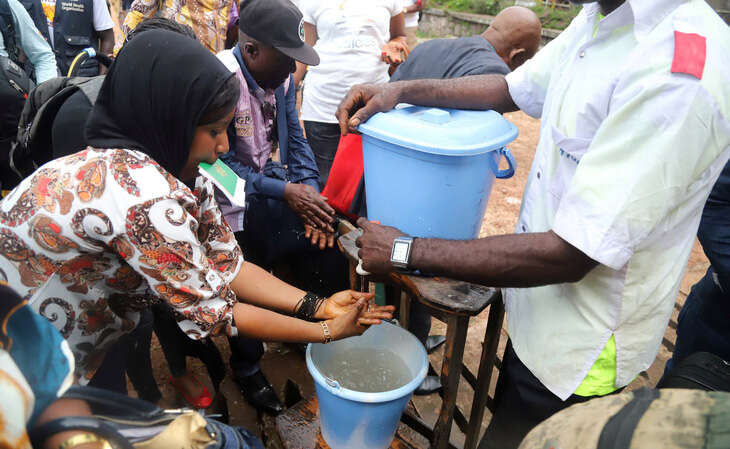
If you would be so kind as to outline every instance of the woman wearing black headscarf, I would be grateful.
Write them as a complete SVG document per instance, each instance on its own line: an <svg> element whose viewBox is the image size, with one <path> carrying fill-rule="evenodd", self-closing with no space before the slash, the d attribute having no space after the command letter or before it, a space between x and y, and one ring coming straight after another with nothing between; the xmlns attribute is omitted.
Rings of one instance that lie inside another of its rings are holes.
<svg viewBox="0 0 730 449"><path fill-rule="evenodd" d="M316 298L283 282L245 261L215 202L211 183L196 175L199 162L213 162L228 149L226 129L232 117L239 86L229 71L211 54L193 39L166 31L148 31L125 46L108 73L85 130L90 147L81 152L49 162L24 181L0 203L0 268L9 285L29 300L31 307L50 320L68 341L84 384L103 358L104 351L116 338L135 327L141 309L161 300L173 307L178 325L191 339L224 332L242 334L265 340L307 342L342 338L364 332L365 327L391 315L392 308L377 308L369 312L362 309L371 296L347 290L326 299ZM306 318L326 320L315 323L285 316L269 309Z"/></svg>

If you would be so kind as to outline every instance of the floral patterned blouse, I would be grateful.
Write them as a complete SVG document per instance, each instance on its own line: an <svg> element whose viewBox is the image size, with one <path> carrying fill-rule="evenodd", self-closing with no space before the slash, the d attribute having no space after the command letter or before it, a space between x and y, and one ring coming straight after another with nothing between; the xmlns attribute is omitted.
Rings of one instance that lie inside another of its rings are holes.
<svg viewBox="0 0 730 449"><path fill-rule="evenodd" d="M232 0L134 0L122 26L122 31L125 36L143 20L154 16L158 14L181 24L188 25L193 29L198 40L214 54L224 50L231 13L238 14L236 1Z"/></svg>
<svg viewBox="0 0 730 449"><path fill-rule="evenodd" d="M199 176L194 192L143 153L120 149L99 150L89 147L84 151L49 162L24 181L0 202L0 277L29 301L31 307L54 324L68 342L74 354L81 383L86 383L101 363L106 348L138 323L139 311L160 300L167 302L174 310L180 328L194 340L223 332L236 334L232 322L232 309L237 299L229 285L244 262L241 252L213 197L213 185Z"/></svg>

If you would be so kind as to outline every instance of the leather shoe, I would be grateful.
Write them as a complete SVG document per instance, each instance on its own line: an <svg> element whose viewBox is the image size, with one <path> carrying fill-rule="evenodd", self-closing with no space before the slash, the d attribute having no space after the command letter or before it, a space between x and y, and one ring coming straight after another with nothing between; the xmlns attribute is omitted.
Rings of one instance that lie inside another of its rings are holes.
<svg viewBox="0 0 730 449"><path fill-rule="evenodd" d="M441 335L427 336L425 347L428 354L432 353L440 346L445 343L446 337Z"/></svg>
<svg viewBox="0 0 730 449"><path fill-rule="evenodd" d="M283 411L283 406L273 388L264 375L262 371L259 371L250 376L234 378L236 382L239 386L245 399L259 411L273 415L277 415Z"/></svg>
<svg viewBox="0 0 730 449"><path fill-rule="evenodd" d="M442 389L441 379L437 376L426 376L421 384L414 392L415 395L428 395L437 392Z"/></svg>

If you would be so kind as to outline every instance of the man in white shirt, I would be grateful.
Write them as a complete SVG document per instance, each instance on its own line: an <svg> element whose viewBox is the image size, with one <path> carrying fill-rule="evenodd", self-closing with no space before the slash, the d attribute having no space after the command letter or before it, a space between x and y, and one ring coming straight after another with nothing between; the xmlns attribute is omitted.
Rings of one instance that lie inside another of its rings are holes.
<svg viewBox="0 0 730 449"><path fill-rule="evenodd" d="M730 88L726 82L730 67L730 29L703 0L603 0L586 5L569 27L525 64L507 76L485 75L446 81L425 80L354 87L340 105L338 116L343 133L353 130L375 112L390 109L400 102L433 106L512 111L519 109L542 120L540 140L525 190L516 233L470 241L419 239L411 242L409 268L504 288L510 339L498 385L496 410L482 447L514 448L529 429L565 406L622 389L653 362L660 345L699 224L701 209L730 154ZM365 232L359 241L364 270L372 272L392 271L391 250L399 230L361 221Z"/></svg>
<svg viewBox="0 0 730 449"><path fill-rule="evenodd" d="M411 51L418 44L417 33L419 22L419 14L425 7L425 0L403 0L404 9L403 10L407 40L407 45Z"/></svg>

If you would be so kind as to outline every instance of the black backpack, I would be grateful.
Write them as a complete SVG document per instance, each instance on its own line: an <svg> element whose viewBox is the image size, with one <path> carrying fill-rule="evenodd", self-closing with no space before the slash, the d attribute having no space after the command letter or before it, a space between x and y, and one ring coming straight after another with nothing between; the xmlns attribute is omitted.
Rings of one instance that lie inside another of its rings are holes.
<svg viewBox="0 0 730 449"><path fill-rule="evenodd" d="M0 0L0 30L2 34L4 45L9 57L0 56L0 109L0 181L3 189L6 189L7 180L12 179L13 174L9 164L9 156L15 144L18 121L26 99L34 84L30 76L23 67L20 49L16 40L17 23L14 15L7 0Z"/></svg>
<svg viewBox="0 0 730 449"><path fill-rule="evenodd" d="M13 175L7 180L3 180L3 189L8 189L17 185L20 181L34 172L38 167L53 159L52 132L53 123L60 108L71 95L80 90L92 106L95 102L104 80L104 75L95 77L57 77L43 83L31 91L20 115L20 119L16 129L17 137L17 144L13 147L9 156L9 164Z"/></svg>
<svg viewBox="0 0 730 449"><path fill-rule="evenodd" d="M656 388L671 388L700 389L710 391L719 391L730 392L730 363L724 360L720 357L708 352L698 352L692 354L681 360L662 378Z"/></svg>

